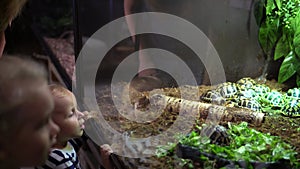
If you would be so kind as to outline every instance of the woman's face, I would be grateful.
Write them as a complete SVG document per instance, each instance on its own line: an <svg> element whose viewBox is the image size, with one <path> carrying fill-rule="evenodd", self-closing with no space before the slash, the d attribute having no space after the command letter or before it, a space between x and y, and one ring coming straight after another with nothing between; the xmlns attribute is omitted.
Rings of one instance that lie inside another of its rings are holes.
<svg viewBox="0 0 300 169"><path fill-rule="evenodd" d="M22 105L15 120L22 119L22 122L18 125L15 133L11 133L9 138L7 138L4 150L6 157L7 163L9 160L12 165L23 166L31 166L40 165L44 163L47 158L50 151L51 146L55 143L57 134L59 130L58 126L52 121L51 116L54 106L53 100L49 90L46 84L40 87L36 86L30 89L27 88L23 98L27 99Z"/></svg>

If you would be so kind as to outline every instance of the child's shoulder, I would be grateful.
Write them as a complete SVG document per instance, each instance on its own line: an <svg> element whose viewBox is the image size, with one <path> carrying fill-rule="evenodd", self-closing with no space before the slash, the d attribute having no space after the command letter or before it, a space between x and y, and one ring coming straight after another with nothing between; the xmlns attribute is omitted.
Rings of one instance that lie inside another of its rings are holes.
<svg viewBox="0 0 300 169"><path fill-rule="evenodd" d="M74 145L76 144L69 142L71 141L68 141L66 146L63 148L52 148L50 154L50 155L52 154L56 154L62 156L64 154L69 154L75 152L75 148Z"/></svg>
<svg viewBox="0 0 300 169"><path fill-rule="evenodd" d="M49 156L48 160L53 163L57 165L63 163L65 163L67 161L76 162L77 160L77 155L75 150L73 146L69 141L67 145L67 146L62 149L58 149L56 148L52 149L49 155Z"/></svg>
<svg viewBox="0 0 300 169"><path fill-rule="evenodd" d="M68 142L72 145L76 152L78 152L80 148L83 144L82 140L80 138L76 138L74 139L70 139Z"/></svg>

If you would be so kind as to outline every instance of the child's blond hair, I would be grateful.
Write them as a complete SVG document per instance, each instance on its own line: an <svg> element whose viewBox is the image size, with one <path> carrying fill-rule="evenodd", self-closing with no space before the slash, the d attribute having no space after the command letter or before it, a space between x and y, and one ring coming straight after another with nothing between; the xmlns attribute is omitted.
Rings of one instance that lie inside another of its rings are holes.
<svg viewBox="0 0 300 169"><path fill-rule="evenodd" d="M13 19L19 14L22 8L27 1L28 0L0 0L0 9L1 7L0 14L0 32L4 32L8 25L11 21Z"/></svg>
<svg viewBox="0 0 300 169"><path fill-rule="evenodd" d="M53 96L57 98L61 98L66 96L70 96L70 92L71 93L68 89L63 86L59 84L50 84L49 87L50 91L52 95Z"/></svg>
<svg viewBox="0 0 300 169"><path fill-rule="evenodd" d="M58 102L60 101L56 99L68 98L72 98L72 100L76 98L75 97L72 92L63 86L59 84L51 84L48 86L52 96L54 99L54 103L57 104L57 102ZM52 113L53 113L53 115L57 114L58 113L59 115L60 111L56 111L57 106L56 104L55 107ZM75 99L74 101L76 101Z"/></svg>

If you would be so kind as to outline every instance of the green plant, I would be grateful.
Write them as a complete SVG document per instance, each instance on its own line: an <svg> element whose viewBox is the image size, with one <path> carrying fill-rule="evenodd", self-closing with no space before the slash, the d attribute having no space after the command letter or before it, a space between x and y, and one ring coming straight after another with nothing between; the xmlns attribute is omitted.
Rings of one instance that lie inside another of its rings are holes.
<svg viewBox="0 0 300 169"><path fill-rule="evenodd" d="M265 54L270 58L277 60L283 58L280 68L278 78L278 82L282 83L291 78L292 76L296 76L296 80L297 86L300 86L300 0L259 0L255 5L255 11L254 11L257 22L259 26L259 42Z"/></svg>
<svg viewBox="0 0 300 169"><path fill-rule="evenodd" d="M226 159L236 161L240 160L249 161L271 162L275 162L281 159L289 160L292 162L296 162L295 154L297 154L290 145L282 141L281 141L279 137L272 136L269 134L262 133L254 129L249 128L246 122L243 122L238 125L231 125L229 122L229 128L228 133L232 140L230 146L221 146L214 144L210 144L209 139L201 137L201 140L198 133L194 132L188 137L181 140L181 143L189 146L196 147L205 152L217 155Z"/></svg>
<svg viewBox="0 0 300 169"><path fill-rule="evenodd" d="M64 33L64 32L72 30L73 23L72 6L72 2L68 1L54 0L45 0L41 2L39 0L32 4L33 6L33 18L32 18L35 23L43 34L49 37L58 37Z"/></svg>
<svg viewBox="0 0 300 169"><path fill-rule="evenodd" d="M241 160L249 162L255 161L266 162L276 162L283 159L290 161L291 164L296 167L300 167L300 165L296 158L297 153L292 146L284 142L277 136L272 136L269 134L262 133L254 129L249 128L247 122L243 122L235 126L228 122L229 128L228 133L231 138L231 142L229 146L222 146L214 144L211 144L209 138L200 136L200 132L193 131L186 137L184 137L179 141L181 144L197 148L202 152L213 154L228 160L236 161ZM165 155L169 153L173 154L174 150L175 144L169 144L168 146L163 148L163 154ZM204 157L200 157L203 161L207 161L209 159L203 156ZM160 147L160 151L162 150Z"/></svg>

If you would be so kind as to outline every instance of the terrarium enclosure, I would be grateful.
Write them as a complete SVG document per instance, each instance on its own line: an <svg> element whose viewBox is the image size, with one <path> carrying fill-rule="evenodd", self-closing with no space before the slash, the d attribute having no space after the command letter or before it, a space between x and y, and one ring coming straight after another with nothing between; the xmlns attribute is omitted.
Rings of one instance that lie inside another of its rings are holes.
<svg viewBox="0 0 300 169"><path fill-rule="evenodd" d="M258 169L267 168L300 168L300 67L299 63L300 47L300 0L294 0L103 0L66 1L48 0L44 1L30 0L7 34L8 38L6 52L32 55L34 59L46 61L49 71L49 79L63 84L75 93L80 109L90 111L90 118L86 122L85 137L87 137L85 153L82 158L82 168L97 168L101 162L97 149L100 144L109 143L114 151L110 158L115 168L250 168Z"/></svg>
<svg viewBox="0 0 300 169"><path fill-rule="evenodd" d="M269 18L279 17L274 22L280 25L283 19L278 13L292 8L287 4L292 3L296 14L290 17L289 21L296 25L298 21L290 18L298 16L299 6L297 1L256 1L246 0L204 1L188 0L186 1L144 1L136 5L132 10L138 14L145 12L155 12L167 14L178 17L197 27L209 40L221 61L226 77L225 81L210 85L215 72L210 72L212 67L218 66L212 56L210 48L199 55L188 43L177 37L152 33L148 30L165 30L170 32L180 30L183 36L191 34L190 29L182 30L180 25L170 28L165 16L149 18L146 22L142 20L131 21L126 17L123 21L119 11L124 2L112 2L112 21L102 26L91 22L86 24L87 18L86 13L79 10L79 29L82 36L82 42L88 46L87 36L97 41L101 50L112 49L104 58L100 65L96 78L96 84L100 84L108 76L104 72L109 63L114 63L111 79L106 87L95 87L98 106L96 117L88 122L87 134L98 144L103 143L103 137L112 145L116 156L122 167L129 168L276 168L299 168L299 108L296 80L297 73L283 73L282 63L287 54L278 49L283 45L277 43L285 30L279 25L270 35L266 28L266 24L273 23ZM137 74L144 59L140 57L142 56L153 65L168 65L174 69L161 70L156 77L161 79L164 83L157 87L154 83L155 79L139 78ZM113 21L120 21L119 25L111 28L107 36L113 39L124 34L133 36L119 40L111 49L111 43L105 43L97 34ZM144 53L139 50L156 48L174 53L171 58L164 59L164 53ZM189 77L178 63L183 63L189 67L197 84L182 80ZM90 85L83 85L82 95L89 99L85 103L93 108L88 91ZM126 81L126 73L135 72L138 80ZM130 29L131 25L135 29L147 29L145 34L136 34ZM202 132L203 124L211 125L212 122L214 127L207 131ZM90 16L97 16L101 15L99 10L89 10ZM223 126L228 133L223 135L219 133L218 125ZM230 144L222 145L215 142L229 139ZM149 86L159 89L147 91L142 91ZM123 74L120 79L114 80L117 73ZM284 76L283 84L278 82L279 76ZM82 64L83 68L87 63L98 64L96 60ZM207 45L200 42L194 46L200 47ZM298 33L294 33L285 38L294 37ZM95 32L88 32L91 28L95 28ZM83 79L88 70L83 71ZM176 57L180 59L184 62L177 62ZM199 37L195 34L189 38ZM211 60L204 63L202 59ZM283 55L277 58L273 55ZM80 21L86 23L81 26ZM278 36L271 36L276 32ZM102 124L104 120L109 124ZM210 141L204 140L208 136ZM194 132L196 136L190 136ZM135 56L128 59L131 55Z"/></svg>

